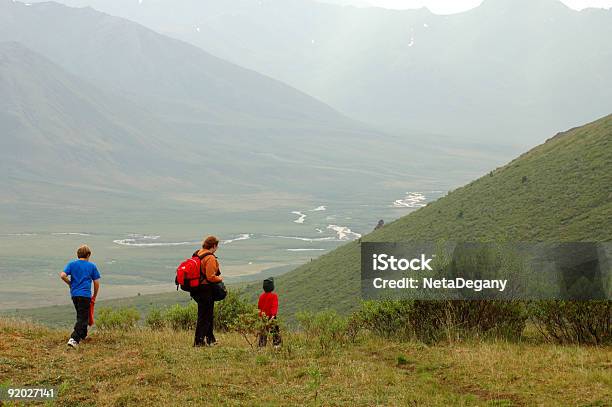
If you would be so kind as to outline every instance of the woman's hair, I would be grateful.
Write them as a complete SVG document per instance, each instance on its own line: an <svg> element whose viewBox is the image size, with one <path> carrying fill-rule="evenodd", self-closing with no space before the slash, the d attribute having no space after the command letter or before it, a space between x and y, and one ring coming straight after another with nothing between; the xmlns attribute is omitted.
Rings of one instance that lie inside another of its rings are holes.
<svg viewBox="0 0 612 407"><path fill-rule="evenodd" d="M202 248L207 250L210 249L211 249L219 244L219 240L214 236L209 236L205 238L202 245Z"/></svg>
<svg viewBox="0 0 612 407"><path fill-rule="evenodd" d="M90 248L86 245L81 245L77 250L77 257L80 259L85 259L90 257L91 256L91 252Z"/></svg>

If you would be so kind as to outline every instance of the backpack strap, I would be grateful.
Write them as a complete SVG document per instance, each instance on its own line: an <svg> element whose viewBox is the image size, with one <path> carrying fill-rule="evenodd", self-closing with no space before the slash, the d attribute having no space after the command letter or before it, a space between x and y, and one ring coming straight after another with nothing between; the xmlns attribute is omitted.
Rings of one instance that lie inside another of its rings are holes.
<svg viewBox="0 0 612 407"><path fill-rule="evenodd" d="M201 265L200 269L201 279L201 281L203 276L203 280L204 280L210 284L210 282L207 278L206 276L206 272L202 272L202 268L205 264L204 259L209 256L214 256L212 257L216 258L218 257L213 254L214 253L208 252L201 256L199 256L196 252L196 257L199 257L201 261Z"/></svg>

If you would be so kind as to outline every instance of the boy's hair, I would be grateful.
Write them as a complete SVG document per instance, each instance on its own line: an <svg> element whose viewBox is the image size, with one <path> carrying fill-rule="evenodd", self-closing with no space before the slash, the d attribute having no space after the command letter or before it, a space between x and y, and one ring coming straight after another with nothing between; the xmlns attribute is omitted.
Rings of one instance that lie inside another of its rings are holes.
<svg viewBox="0 0 612 407"><path fill-rule="evenodd" d="M83 259L88 258L91 256L91 252L90 248L86 245L81 245L77 250L77 256L79 259Z"/></svg>
<svg viewBox="0 0 612 407"><path fill-rule="evenodd" d="M219 240L214 236L209 236L205 238L202 244L203 249L205 249L207 250L212 248L218 245L219 244Z"/></svg>
<svg viewBox="0 0 612 407"><path fill-rule="evenodd" d="M265 279L263 282L263 288L264 292L269 293L274 291L274 281L273 277L272 277Z"/></svg>

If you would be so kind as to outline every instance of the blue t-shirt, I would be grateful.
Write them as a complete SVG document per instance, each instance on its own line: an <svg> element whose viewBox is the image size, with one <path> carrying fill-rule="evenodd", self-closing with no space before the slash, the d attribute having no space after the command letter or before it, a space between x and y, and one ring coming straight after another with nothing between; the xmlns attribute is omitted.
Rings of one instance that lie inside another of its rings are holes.
<svg viewBox="0 0 612 407"><path fill-rule="evenodd" d="M91 288L92 281L100 279L100 275L96 266L94 263L84 260L74 260L66 265L64 271L70 278L71 283L70 285L71 297L92 297Z"/></svg>

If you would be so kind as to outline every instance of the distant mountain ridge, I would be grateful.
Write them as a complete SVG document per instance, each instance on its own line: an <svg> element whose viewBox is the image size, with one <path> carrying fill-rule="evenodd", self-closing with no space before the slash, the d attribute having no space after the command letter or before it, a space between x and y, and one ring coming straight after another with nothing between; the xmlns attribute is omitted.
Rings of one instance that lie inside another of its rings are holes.
<svg viewBox="0 0 612 407"><path fill-rule="evenodd" d="M53 207L67 208L79 203L88 209L103 201L112 204L130 195L136 200L128 205L136 209L145 192L150 199L174 199L201 202L199 183L203 178L214 177L215 181L207 188L210 194L280 192L302 196L319 186L321 191L332 191L338 186L350 188L345 167L351 168L373 152L363 150L359 143L386 143L375 138L371 129L347 118L313 98L280 82L221 60L191 45L163 36L132 22L98 12L90 8L78 9L51 2L29 5L9 0L0 0L0 52L3 62L0 83L2 94L0 118L2 169L9 176L2 179L0 202L21 207L24 202L42 202ZM334 168L325 167L342 147L346 152ZM85 190L120 194L112 197L78 193ZM265 177L259 175L274 165L276 170ZM380 177L380 169L369 177ZM77 202L65 202L71 195ZM381 156L391 148L380 149Z"/></svg>
<svg viewBox="0 0 612 407"><path fill-rule="evenodd" d="M96 207L98 213L103 213L111 207L121 207L127 198L130 207L137 208L145 193L173 189L189 188L190 180L185 178L185 173L193 173L198 157L186 150L179 157L168 152L177 150L166 137L174 132L171 127L134 102L115 93L100 89L88 82L66 71L52 61L16 42L0 42L0 169L4 175L0 181L0 204L3 208L0 223L22 222L28 224L41 218L50 219L61 214L89 213Z"/></svg>
<svg viewBox="0 0 612 407"><path fill-rule="evenodd" d="M277 151L291 157L291 150L277 141L282 138L295 143L303 150L316 147L316 143L335 131L317 122L302 122L303 129L270 120L262 130L252 124L240 123L230 124L198 122L200 117L191 113L194 123L181 122L151 111L151 106L114 89L103 89L65 70L60 66L19 42L0 42L0 159L3 172L1 202L16 204L42 202L53 207L81 203L85 208L100 200L99 196L82 193L86 191L128 193L135 198L143 193L149 193L159 198L170 197L175 193L198 192L197 181L214 173L216 182L208 187L209 193L246 192L278 188L289 191L282 183L292 183L291 173L301 171L298 165L295 169L285 168L284 172L263 178L257 175L270 164L268 157L258 155L259 150ZM345 129L337 142L338 146L345 142L342 137L362 137ZM317 127L319 133L300 141L299 135L311 132ZM322 153L320 158L316 156L302 161L307 166L327 155ZM247 141L252 137L258 137L260 146L248 146ZM278 167L294 167L290 161ZM318 182L317 175L312 173L312 182Z"/></svg>
<svg viewBox="0 0 612 407"><path fill-rule="evenodd" d="M343 118L328 106L282 83L215 57L198 48L164 36L136 24L86 8L72 8L53 2L26 4L9 0L1 0L0 5L0 41L16 41L49 58L71 73L76 74L95 84L119 91L141 103L148 103L156 108L155 112L173 117L189 117L195 113L204 121L216 123L230 123L242 120L256 122L275 120L289 122L296 121L340 122Z"/></svg>
<svg viewBox="0 0 612 407"><path fill-rule="evenodd" d="M69 5L86 5L139 22L158 31L186 41L221 57L283 81L314 96L353 118L390 127L418 129L491 144L514 144L523 148L538 144L542 134L548 134L592 120L612 111L612 101L605 90L612 88L612 50L607 39L612 37L612 10L590 9L579 12L570 9L557 0L487 0L480 6L463 13L446 16L433 14L426 9L408 10L344 7L307 0L188 0L129 2L114 0L62 0Z"/></svg>

